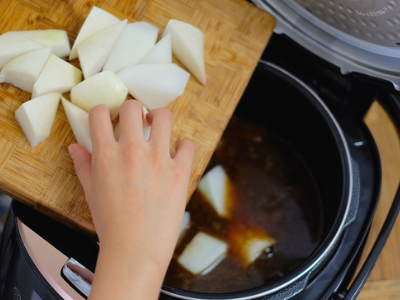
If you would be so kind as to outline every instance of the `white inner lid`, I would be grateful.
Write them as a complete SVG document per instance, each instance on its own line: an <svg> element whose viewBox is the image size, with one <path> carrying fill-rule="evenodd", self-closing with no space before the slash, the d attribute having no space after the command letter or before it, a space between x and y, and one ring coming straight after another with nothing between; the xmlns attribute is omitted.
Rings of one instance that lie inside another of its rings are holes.
<svg viewBox="0 0 400 300"><path fill-rule="evenodd" d="M384 0L376 1L354 0L284 0L287 4L309 21L318 27L338 38L357 47L382 55L400 57L400 32L398 29L400 25L400 5L397 0Z"/></svg>
<svg viewBox="0 0 400 300"><path fill-rule="evenodd" d="M274 30L277 33L286 35L311 52L319 56L329 62L334 64L340 68L342 73L358 72L364 74L391 82L396 89L400 91L400 58L389 56L384 53L377 53L367 47L359 46L363 43L373 44L365 41L358 40L358 43L351 43L324 29L318 26L305 17L286 3L288 1L276 0L253 0L254 4L270 13L276 18L277 24ZM346 0L349 2L359 2L359 0ZM386 46L374 44L377 48ZM335 2L324 0L319 0L323 2ZM392 50L400 51L400 49L394 48Z"/></svg>

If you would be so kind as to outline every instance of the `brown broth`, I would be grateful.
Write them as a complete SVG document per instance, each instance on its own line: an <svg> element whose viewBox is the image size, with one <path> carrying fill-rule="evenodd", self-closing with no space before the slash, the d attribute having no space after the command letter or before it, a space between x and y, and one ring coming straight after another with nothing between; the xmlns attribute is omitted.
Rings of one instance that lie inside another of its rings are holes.
<svg viewBox="0 0 400 300"><path fill-rule="evenodd" d="M234 116L230 122L206 170L219 164L223 166L235 188L233 199L234 212L229 219L221 219L198 191L194 193L187 207L191 215L190 227L178 244L166 276L165 283L171 286L192 291L214 293L235 292L260 286L283 276L298 266L314 251L321 241L323 228L322 202L315 183L306 165L290 146L263 126L245 121ZM187 271L176 262L179 255L198 231L203 231L228 242L228 255L214 268L206 274L196 276ZM259 258L246 268L240 263L229 245L229 229L237 225L254 227L263 230L277 241L272 247L263 252Z"/></svg>

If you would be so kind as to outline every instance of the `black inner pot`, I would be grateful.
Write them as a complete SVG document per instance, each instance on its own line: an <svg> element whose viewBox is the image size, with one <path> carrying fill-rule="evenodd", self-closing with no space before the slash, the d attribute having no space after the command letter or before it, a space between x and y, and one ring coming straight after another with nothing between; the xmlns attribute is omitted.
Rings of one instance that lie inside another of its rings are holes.
<svg viewBox="0 0 400 300"><path fill-rule="evenodd" d="M331 252L343 226L348 207L349 197L350 164L344 140L329 112L310 91L283 70L268 64L259 64L221 140L228 136L238 139L232 145L237 149L228 150L219 145L210 162L208 170L217 164L225 164L229 176L236 177L248 186L261 178L250 166L245 172L235 171L235 165L229 167L229 157L241 157L241 150L245 156L245 135L249 130L257 133L249 139L256 140L258 135L262 135L267 140L265 154L269 171L261 177L265 182L265 202L252 204L269 207L264 228L278 241L254 263L254 267L243 269L240 275L235 274L240 268L230 268L229 262L222 262L206 275L194 276L178 266L177 262L173 259L163 287L164 295L186 299L200 299L219 298L224 299L255 298L275 293L292 283L307 277L317 269ZM203 216L191 220L199 225L186 233L183 239L190 240L198 230L211 231L206 228L207 223L214 223L214 227L224 226L206 218L214 216L212 210L195 192L187 209L194 211L203 211ZM249 283L248 276L264 270L264 275ZM245 212L250 198L245 196L246 202L239 203ZM175 251L176 258L182 250L182 240ZM278 203L279 209L274 212L274 201ZM257 153L265 155L263 151Z"/></svg>

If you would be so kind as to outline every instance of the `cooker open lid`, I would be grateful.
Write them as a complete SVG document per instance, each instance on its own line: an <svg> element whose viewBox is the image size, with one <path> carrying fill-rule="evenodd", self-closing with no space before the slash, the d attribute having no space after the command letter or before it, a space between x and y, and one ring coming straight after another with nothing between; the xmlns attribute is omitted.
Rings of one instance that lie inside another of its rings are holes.
<svg viewBox="0 0 400 300"><path fill-rule="evenodd" d="M400 32L398 28L400 24L400 1L396 0L365 1L359 0L253 0L254 4L274 15L277 21L275 32L285 34L310 51L328 61L338 66L343 74L357 72L385 80L390 81L396 89L400 91Z"/></svg>

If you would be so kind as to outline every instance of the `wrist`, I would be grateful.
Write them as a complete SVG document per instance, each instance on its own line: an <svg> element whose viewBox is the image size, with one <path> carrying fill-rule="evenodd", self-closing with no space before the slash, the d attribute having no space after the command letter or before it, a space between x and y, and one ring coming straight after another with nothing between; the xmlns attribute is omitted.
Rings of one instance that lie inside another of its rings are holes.
<svg viewBox="0 0 400 300"><path fill-rule="evenodd" d="M144 254L141 255L135 251L127 251L116 246L108 248L108 245L101 245L95 272L92 288L93 293L91 293L89 300L102 299L126 299L126 295L130 295L130 299L158 299L159 294L166 271L166 267L162 266L152 257Z"/></svg>

